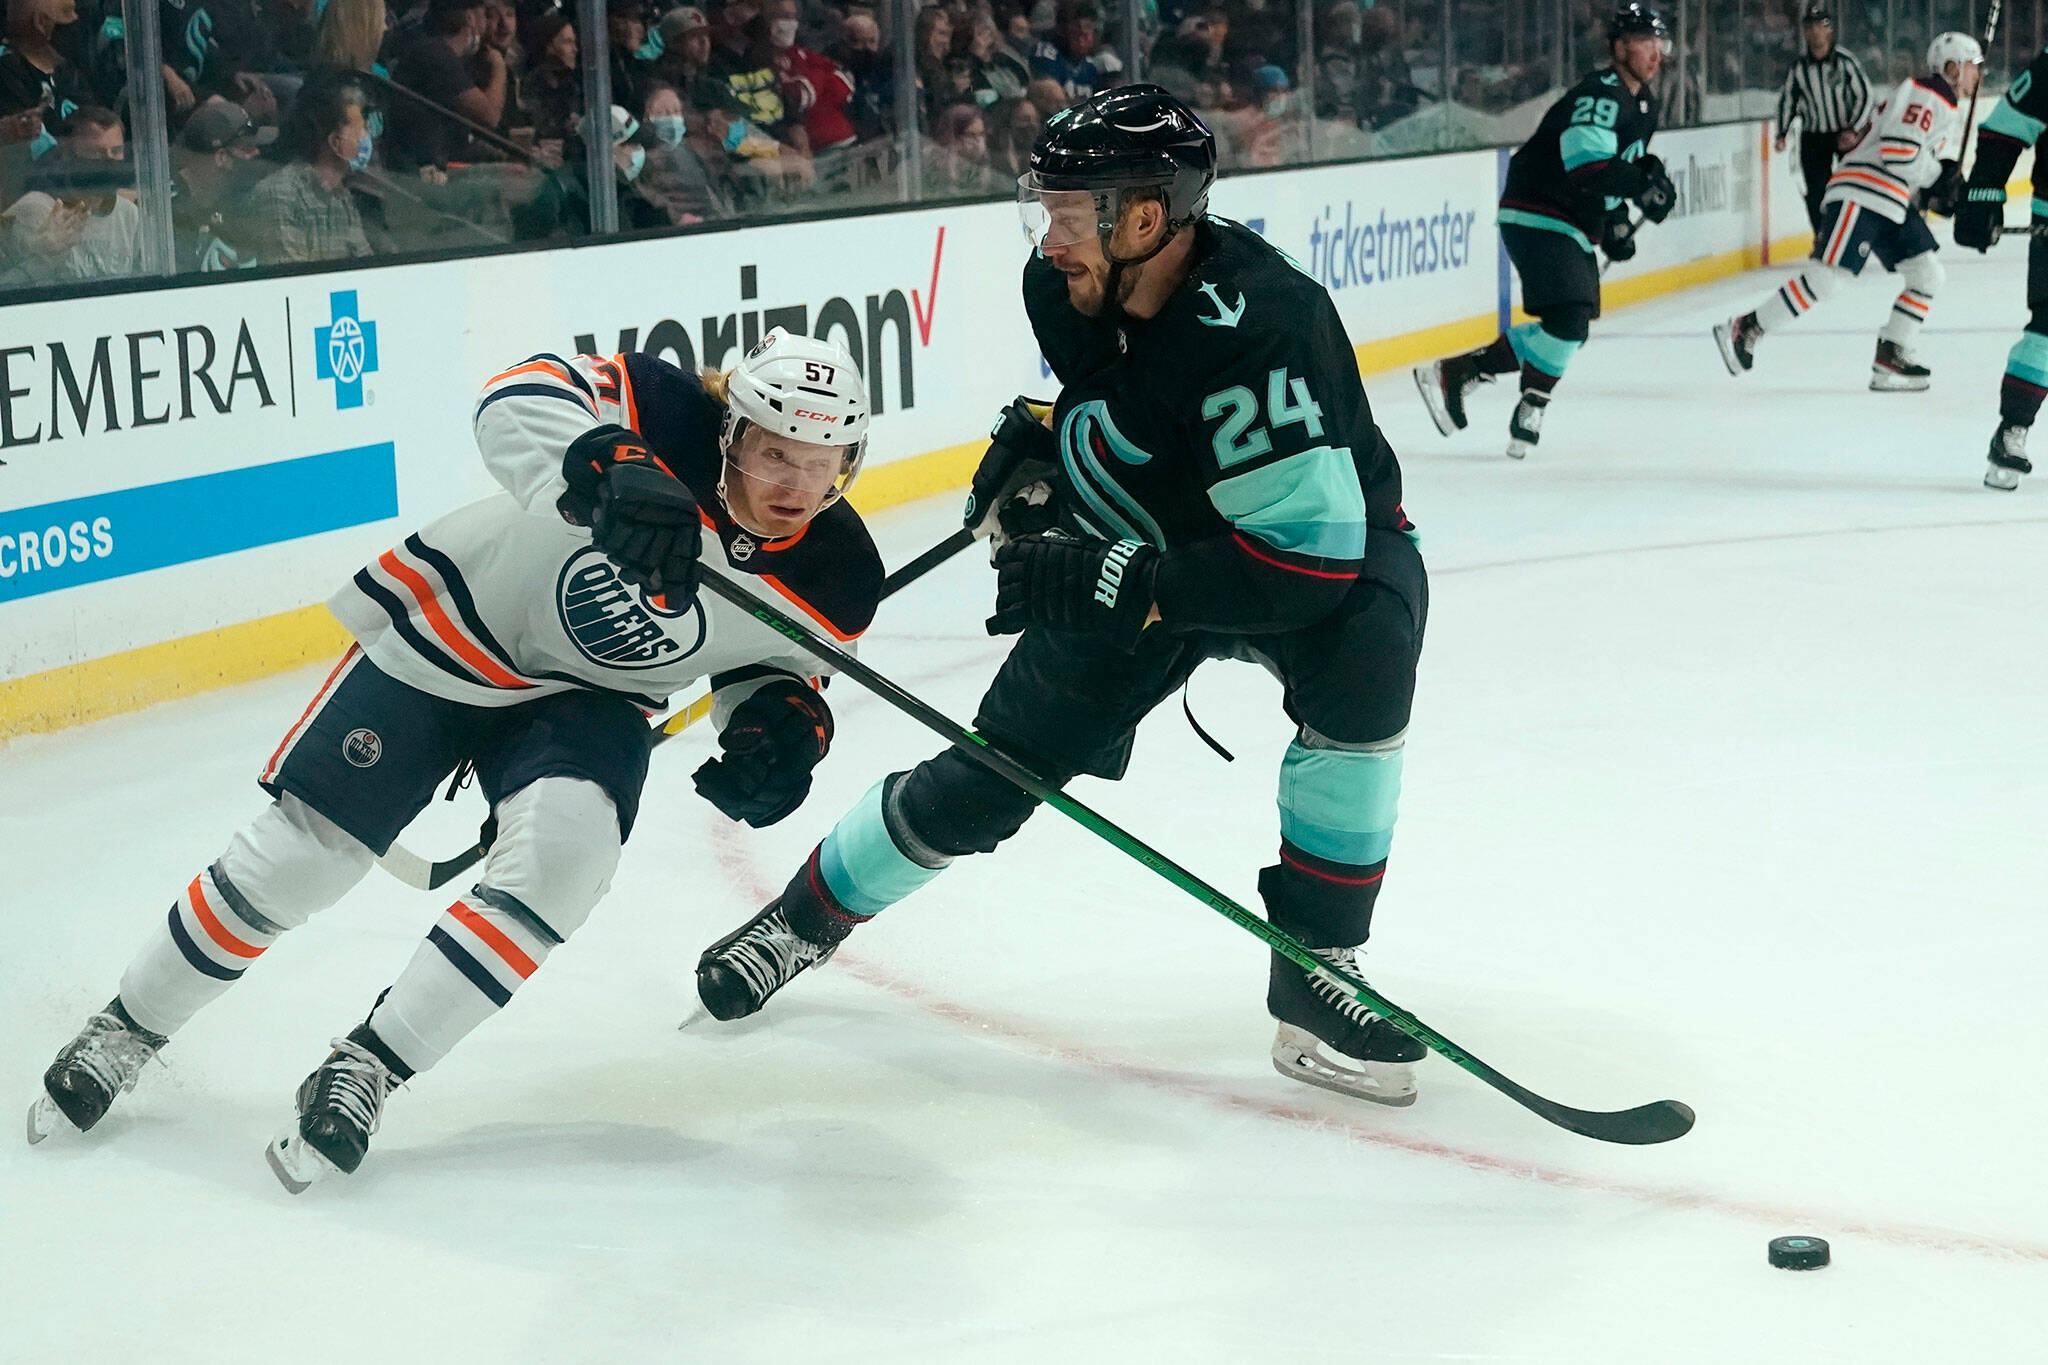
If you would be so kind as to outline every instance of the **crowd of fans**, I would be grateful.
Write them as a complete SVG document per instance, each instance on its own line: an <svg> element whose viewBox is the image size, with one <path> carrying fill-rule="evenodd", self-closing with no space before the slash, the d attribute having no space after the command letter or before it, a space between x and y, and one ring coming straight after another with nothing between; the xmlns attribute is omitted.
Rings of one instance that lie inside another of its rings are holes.
<svg viewBox="0 0 2048 1365"><path fill-rule="evenodd" d="M575 236L588 232L591 168L576 8L552 0L159 0L176 268L197 271ZM1010 189L1045 118L1093 92L1130 78L1122 7L1107 16L1089 0L934 0L914 12L910 80L899 83L893 7L856 0L710 0L703 6L608 0L605 21L612 108L601 111L623 230L668 228L768 212L902 198L986 197ZM1459 31L1446 37L1441 0L1144 0L1143 73L1201 109L1217 131L1226 169L1407 149L1395 135L1433 107L1497 112L1540 99L1600 56L1602 0L1458 0ZM0 0L0 288L133 274L141 269L145 234L124 145L133 122L119 0ZM1797 50L1790 16L1769 17L1779 0L1752 0L1767 18L1723 38L1724 52L1762 41ZM915 98L915 133L906 137L898 86ZM1295 3L1314 4L1309 50Z"/></svg>

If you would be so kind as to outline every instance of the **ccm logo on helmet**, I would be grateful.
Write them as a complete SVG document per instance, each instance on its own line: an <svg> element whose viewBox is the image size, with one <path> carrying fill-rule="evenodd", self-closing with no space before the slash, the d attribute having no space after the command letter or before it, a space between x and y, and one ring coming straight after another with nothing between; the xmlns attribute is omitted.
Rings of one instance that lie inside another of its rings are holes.
<svg viewBox="0 0 2048 1365"><path fill-rule="evenodd" d="M796 409L794 415L800 418L830 423L837 422L840 418L832 414Z"/></svg>

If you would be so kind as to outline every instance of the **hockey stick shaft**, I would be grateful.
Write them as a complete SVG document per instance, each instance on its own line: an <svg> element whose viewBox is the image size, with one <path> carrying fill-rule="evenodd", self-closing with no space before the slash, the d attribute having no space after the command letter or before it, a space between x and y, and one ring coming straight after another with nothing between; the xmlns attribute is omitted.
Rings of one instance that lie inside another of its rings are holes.
<svg viewBox="0 0 2048 1365"><path fill-rule="evenodd" d="M473 866L485 856L495 835L495 826L487 820L475 844L448 859L432 862L396 843L377 861L391 876L416 889L435 891ZM973 543L976 537L971 530L961 528L885 577L880 596L883 600L927 574ZM650 725L649 748L657 747L709 715L714 697L709 691L661 722Z"/></svg>
<svg viewBox="0 0 2048 1365"><path fill-rule="evenodd" d="M1583 1111L1556 1103L1525 1088L1447 1038L1357 978L1330 965L1297 940L1087 806L1069 796L970 731L716 570L705 570L702 587L747 612L920 724L979 764L1052 807L1260 939L1272 949L1374 1010L1397 1028L1549 1122L1594 1139L1625 1144L1651 1144L1675 1139L1692 1128L1694 1113L1682 1103L1666 1100L1619 1112Z"/></svg>

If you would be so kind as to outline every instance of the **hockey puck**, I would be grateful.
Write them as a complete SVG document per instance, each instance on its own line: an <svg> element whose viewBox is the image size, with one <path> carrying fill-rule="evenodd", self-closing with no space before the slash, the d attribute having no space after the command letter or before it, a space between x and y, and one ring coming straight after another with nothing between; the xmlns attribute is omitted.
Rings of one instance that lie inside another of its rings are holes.
<svg viewBox="0 0 2048 1365"><path fill-rule="evenodd" d="M1771 1239L1768 1248L1769 1264L1780 1269L1807 1270L1826 1267L1831 1261L1829 1244L1821 1238L1795 1235Z"/></svg>

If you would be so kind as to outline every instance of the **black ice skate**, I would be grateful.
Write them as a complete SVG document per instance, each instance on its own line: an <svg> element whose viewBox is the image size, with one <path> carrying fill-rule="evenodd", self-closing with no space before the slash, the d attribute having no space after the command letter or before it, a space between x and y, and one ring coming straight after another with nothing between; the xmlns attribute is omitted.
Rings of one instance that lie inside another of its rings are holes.
<svg viewBox="0 0 2048 1365"><path fill-rule="evenodd" d="M1268 1010L1279 1023L1271 1057L1276 1070L1285 1076L1346 1095L1392 1106L1411 1105L1417 1096L1413 1065L1427 1050L1330 980L1308 974L1291 960L1274 953L1269 981ZM1312 949L1318 957L1355 977L1358 973L1355 948Z"/></svg>
<svg viewBox="0 0 2048 1365"><path fill-rule="evenodd" d="M2032 466L2024 451L2029 428L2009 423L2002 423L1992 438L1988 454L1988 467L1984 477L1985 487L2006 491L2018 489L2022 476L2032 472Z"/></svg>
<svg viewBox="0 0 2048 1365"><path fill-rule="evenodd" d="M1756 342L1762 334L1755 312L1749 312L1713 328L1713 334L1725 364L1731 375L1739 376L1753 368Z"/></svg>
<svg viewBox="0 0 2048 1365"><path fill-rule="evenodd" d="M1869 387L1874 391L1921 391L1929 388L1931 371L1926 367L1915 363L1901 346L1889 340L1880 339L1877 344Z"/></svg>
<svg viewBox="0 0 2048 1365"><path fill-rule="evenodd" d="M38 1144L66 1120L79 1132L90 1130L105 1114L117 1095L134 1088L145 1065L166 1045L168 1039L139 1027L115 1000L102 1012L91 1016L79 1034L61 1049L43 1076L44 1092L28 1111L27 1141Z"/></svg>
<svg viewBox="0 0 2048 1365"><path fill-rule="evenodd" d="M1448 436L1468 425L1464 399L1480 383L1490 379L1469 356L1460 355L1415 367L1412 372L1418 388L1435 425L1443 435Z"/></svg>
<svg viewBox="0 0 2048 1365"><path fill-rule="evenodd" d="M265 1150L272 1171L291 1194L301 1193L312 1183L332 1173L351 1174L361 1165L371 1136L378 1130L385 1097L403 1082L380 1057L360 1040L361 1029L347 1037L334 1039L330 1056L304 1080L296 1093L297 1120Z"/></svg>
<svg viewBox="0 0 2048 1365"><path fill-rule="evenodd" d="M1522 391L1509 424L1509 442L1505 453L1511 458L1522 459L1535 449L1539 441L1543 417L1551 398L1551 394L1532 389Z"/></svg>
<svg viewBox="0 0 2048 1365"><path fill-rule="evenodd" d="M780 898L753 919L706 950L697 965L697 984L701 1003L714 1018L727 1022L756 1013L774 993L807 969L827 960L836 950L839 942L818 942L794 930Z"/></svg>

